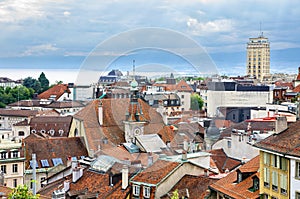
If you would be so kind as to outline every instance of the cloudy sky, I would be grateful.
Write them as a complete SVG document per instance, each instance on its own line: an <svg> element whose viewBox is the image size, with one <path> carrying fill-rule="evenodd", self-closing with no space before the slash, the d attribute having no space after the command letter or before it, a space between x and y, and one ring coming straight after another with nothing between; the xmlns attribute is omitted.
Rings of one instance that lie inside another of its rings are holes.
<svg viewBox="0 0 300 199"><path fill-rule="evenodd" d="M99 44L120 33L140 28L154 27L177 31L198 43L211 57L219 71L224 74L245 74L246 44L249 37L257 37L260 32L260 22L263 33L271 41L271 72L277 72L296 73L300 62L300 11L300 2L292 0L245 0L241 1L235 0L97 0L88 0L84 1L74 0L1 0L0 5L0 74L2 69L19 68L54 68L77 69L81 67L84 60ZM146 62L145 51L140 56L130 57L130 59L135 59L137 64ZM160 58L154 61L158 64L167 64L163 58L167 54L154 52ZM129 58L121 63L114 63L115 67L125 65ZM177 60L170 56L169 63L176 65ZM114 47L118 48L117 42Z"/></svg>

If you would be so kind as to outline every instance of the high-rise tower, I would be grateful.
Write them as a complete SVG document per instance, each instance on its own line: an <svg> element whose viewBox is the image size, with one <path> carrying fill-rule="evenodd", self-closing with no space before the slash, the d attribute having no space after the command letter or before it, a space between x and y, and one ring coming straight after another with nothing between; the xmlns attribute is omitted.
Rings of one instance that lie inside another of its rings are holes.
<svg viewBox="0 0 300 199"><path fill-rule="evenodd" d="M268 79L270 76L270 44L267 38L263 36L262 32L259 37L255 38L249 38L249 42L247 44L247 68L246 66L247 75L252 76L250 77L255 77L260 80Z"/></svg>

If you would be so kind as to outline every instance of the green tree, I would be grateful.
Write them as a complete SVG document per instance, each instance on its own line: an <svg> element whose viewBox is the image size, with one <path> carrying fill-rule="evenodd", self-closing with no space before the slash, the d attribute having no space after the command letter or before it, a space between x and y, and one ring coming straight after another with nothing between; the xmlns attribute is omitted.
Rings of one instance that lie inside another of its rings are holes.
<svg viewBox="0 0 300 199"><path fill-rule="evenodd" d="M194 93L194 94L191 95L191 110L202 110L202 109L204 102L202 98L201 98L199 94Z"/></svg>
<svg viewBox="0 0 300 199"><path fill-rule="evenodd" d="M5 107L5 105L16 102L17 101L29 99L31 99L33 95L34 91L33 89L25 87L26 86L17 86L13 88L7 87L5 89L2 87L0 87L0 107Z"/></svg>
<svg viewBox="0 0 300 199"><path fill-rule="evenodd" d="M35 195L33 195L33 194L26 185L19 185L19 186L13 189L11 193L9 193L8 199L39 199L39 194Z"/></svg>
<svg viewBox="0 0 300 199"><path fill-rule="evenodd" d="M39 77L38 80L40 82L41 86L41 92L42 92L48 89L49 87L49 81L46 77L44 73L45 72L42 72Z"/></svg>
<svg viewBox="0 0 300 199"><path fill-rule="evenodd" d="M27 87L28 88L32 88L36 93L40 93L41 91L41 83L37 80L31 77L28 77L24 79L23 82L23 86Z"/></svg>

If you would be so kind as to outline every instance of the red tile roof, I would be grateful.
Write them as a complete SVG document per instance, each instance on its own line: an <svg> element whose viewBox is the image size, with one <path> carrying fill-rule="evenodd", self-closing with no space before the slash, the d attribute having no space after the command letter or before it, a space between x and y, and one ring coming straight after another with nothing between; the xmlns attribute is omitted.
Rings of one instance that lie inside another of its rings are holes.
<svg viewBox="0 0 300 199"><path fill-rule="evenodd" d="M240 168L240 170L248 171L254 173L250 176L249 176L241 182L237 183L236 184L237 178L237 171L234 171L230 173L225 177L216 182L209 187L212 188L212 189L225 194L233 198L252 198L254 199L259 198L259 190L253 192L249 190L253 185L253 181L252 177L256 176L259 177L258 173L259 169L259 156L256 157L252 159Z"/></svg>
<svg viewBox="0 0 300 199"><path fill-rule="evenodd" d="M2 116L6 116L23 117L30 117L34 116L38 114L38 111L34 110L22 110L6 109L0 109L0 115Z"/></svg>
<svg viewBox="0 0 300 199"><path fill-rule="evenodd" d="M124 133L124 121L126 121L126 113L130 105L129 99L102 99L103 113L103 124L104 125L100 126L98 120L98 107L100 101L96 100L92 102L76 114L75 113L74 118L81 120L83 120L84 124L87 141L90 149L98 150L98 145L103 146L100 142L103 138L107 138L110 144L116 146L120 144L125 142ZM168 132L164 131L160 131L163 129L164 125L162 118L159 113L157 113L155 109L151 108L148 104L143 101L139 99L138 101L140 105L143 115L147 122L144 127L144 134L166 133L167 135L162 135L162 137L168 138Z"/></svg>
<svg viewBox="0 0 300 199"><path fill-rule="evenodd" d="M162 160L157 160L155 163L141 172L139 173L131 179L131 182L141 182L155 185L159 183L160 182L174 170L181 164L177 162L173 162Z"/></svg>
<svg viewBox="0 0 300 199"><path fill-rule="evenodd" d="M74 101L68 100L66 101L54 101L50 104L47 106L45 107L48 108L53 108L57 109L66 108L81 107L83 107L85 106L81 103L77 101Z"/></svg>
<svg viewBox="0 0 300 199"><path fill-rule="evenodd" d="M69 89L67 84L57 84L40 94L38 96L39 99L49 99L51 95L56 95L55 100L57 100L65 93L71 93Z"/></svg>
<svg viewBox="0 0 300 199"><path fill-rule="evenodd" d="M30 131L35 130L37 134L38 133L45 133L50 136L53 137L68 137L72 122L72 116L64 116L66 117L60 116L38 116L40 117L35 117L30 120Z"/></svg>
<svg viewBox="0 0 300 199"><path fill-rule="evenodd" d="M173 84L164 84L166 83L162 84L158 83L153 84L153 86L156 86L165 87L166 92L167 91L171 91L188 92L193 92L193 90L190 85L187 84L186 81L182 80L180 81L176 84L175 85Z"/></svg>
<svg viewBox="0 0 300 199"><path fill-rule="evenodd" d="M208 186L216 181L215 179L211 179L207 177L201 176L199 176L185 175L169 192L168 194L162 197L162 199L169 199L173 192L176 190L178 190L179 196L179 198L187 196L187 191L189 196L188 198L191 199L204 199L204 197L208 194L207 189L208 191Z"/></svg>
<svg viewBox="0 0 300 199"><path fill-rule="evenodd" d="M297 85L293 90L293 92L300 92L300 85Z"/></svg>
<svg viewBox="0 0 300 199"><path fill-rule="evenodd" d="M227 156L223 149L214 149L216 150L212 150L208 152L211 153L211 159L212 159L219 170L219 171L223 173L227 168L230 172L232 170L240 165L241 165L241 161L236 160Z"/></svg>
<svg viewBox="0 0 300 199"><path fill-rule="evenodd" d="M50 167L54 166L52 160L54 158L61 158L64 165L67 165L67 159L69 156L73 157L77 157L78 159L82 156L88 156L87 150L86 150L83 139L82 137L62 138L54 138L44 139L36 137L35 134L32 134L24 139L25 146L26 160L25 164L26 164L25 168L29 168L29 163L32 157L32 154L35 153L36 155L38 166L40 168L42 168L41 161L39 160L47 159Z"/></svg>
<svg viewBox="0 0 300 199"><path fill-rule="evenodd" d="M272 134L272 135L259 142L254 145L255 146L259 148L277 152L282 154L295 156L300 157L300 138L299 140L300 134L300 121L296 121L296 122L292 124L285 130L279 133Z"/></svg>

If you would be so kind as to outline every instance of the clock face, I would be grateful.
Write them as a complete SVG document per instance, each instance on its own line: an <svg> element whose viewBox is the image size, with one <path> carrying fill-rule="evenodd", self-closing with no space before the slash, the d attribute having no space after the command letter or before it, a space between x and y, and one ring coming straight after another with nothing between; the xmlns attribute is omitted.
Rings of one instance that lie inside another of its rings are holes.
<svg viewBox="0 0 300 199"><path fill-rule="evenodd" d="M137 126L134 130L134 134L135 136L140 135L141 135L141 129L138 127Z"/></svg>

